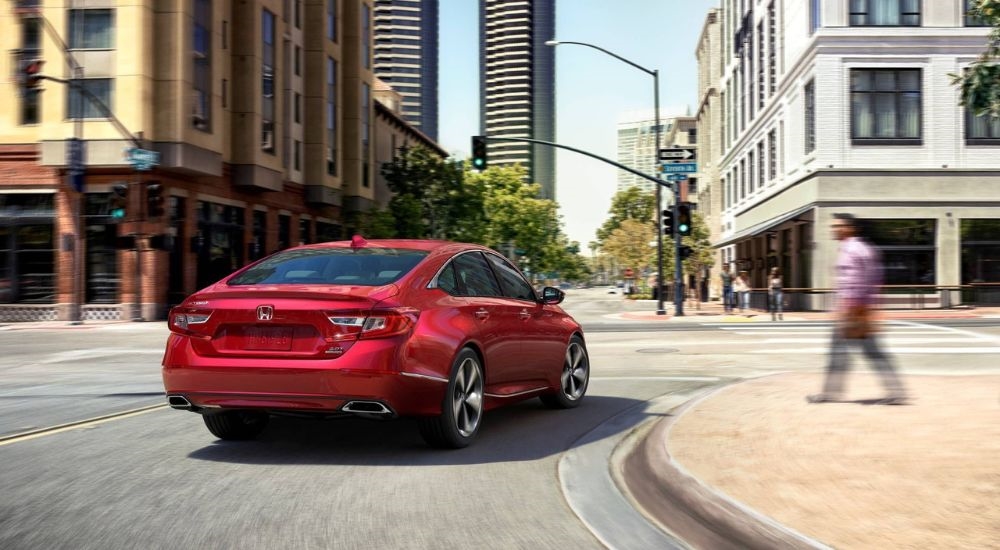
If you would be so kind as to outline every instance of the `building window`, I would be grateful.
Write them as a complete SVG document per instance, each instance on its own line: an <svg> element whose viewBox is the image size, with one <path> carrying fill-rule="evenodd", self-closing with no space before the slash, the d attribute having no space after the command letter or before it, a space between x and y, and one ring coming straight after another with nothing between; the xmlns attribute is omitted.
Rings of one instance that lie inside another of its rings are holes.
<svg viewBox="0 0 1000 550"><path fill-rule="evenodd" d="M22 18L21 33L20 63L29 63L41 58L41 35L40 18ZM25 125L40 123L40 94L38 90L22 90L20 108L20 124Z"/></svg>
<svg viewBox="0 0 1000 550"><path fill-rule="evenodd" d="M973 5L973 4L979 0L965 0L964 17L964 25L967 27L988 27L992 26L987 19L970 15L969 12Z"/></svg>
<svg viewBox="0 0 1000 550"><path fill-rule="evenodd" d="M755 155L752 149L747 153L746 176L747 180L748 194L752 194L756 191L755 178L756 173L755 168Z"/></svg>
<svg viewBox="0 0 1000 550"><path fill-rule="evenodd" d="M301 141L297 140L294 140L293 155L293 171L301 171Z"/></svg>
<svg viewBox="0 0 1000 550"><path fill-rule="evenodd" d="M337 41L337 0L327 0L326 5L326 30L327 38L333 42Z"/></svg>
<svg viewBox="0 0 1000 550"><path fill-rule="evenodd" d="M290 247L291 243L290 238L290 233L291 219L289 215L284 214L280 214L278 218L278 245L277 250L283 250Z"/></svg>
<svg viewBox="0 0 1000 550"><path fill-rule="evenodd" d="M1000 145L1000 118L994 117L987 114L976 116L966 108L966 141L968 145Z"/></svg>
<svg viewBox="0 0 1000 550"><path fill-rule="evenodd" d="M765 162L765 143L762 139L757 146L758 175L758 179L757 183L759 187L763 188L767 179L766 169L768 166L768 162Z"/></svg>
<svg viewBox="0 0 1000 550"><path fill-rule="evenodd" d="M69 14L69 49L114 49L114 20L113 9L70 9Z"/></svg>
<svg viewBox="0 0 1000 550"><path fill-rule="evenodd" d="M810 34L814 34L817 29L821 27L821 0L810 0L810 10L809 14L810 20ZM773 3L771 6L773 10Z"/></svg>
<svg viewBox="0 0 1000 550"><path fill-rule="evenodd" d="M768 135L768 181L773 181L777 175L777 139L776 130L772 129Z"/></svg>
<svg viewBox="0 0 1000 550"><path fill-rule="evenodd" d="M361 39L361 46L362 66L366 69L371 69L371 10L368 4L362 4L361 23L362 32Z"/></svg>
<svg viewBox="0 0 1000 550"><path fill-rule="evenodd" d="M850 0L850 26L920 26L920 0Z"/></svg>
<svg viewBox="0 0 1000 550"><path fill-rule="evenodd" d="M304 218L300 217L299 222L299 245L310 244L314 241L312 239L311 228L311 220Z"/></svg>
<svg viewBox="0 0 1000 550"><path fill-rule="evenodd" d="M692 128L687 131L688 137L688 144L697 144L697 130L696 128Z"/></svg>
<svg viewBox="0 0 1000 550"><path fill-rule="evenodd" d="M741 159L739 169L740 191L739 195L740 199L742 199L747 196L746 173L747 164L746 163L746 159Z"/></svg>
<svg viewBox="0 0 1000 550"><path fill-rule="evenodd" d="M936 219L870 219L864 220L868 238L882 253L883 263L883 285L935 285L936 245Z"/></svg>
<svg viewBox="0 0 1000 550"><path fill-rule="evenodd" d="M851 69L851 86L852 138L855 144L873 143L884 144L921 144L921 74L919 69L884 70L878 69Z"/></svg>
<svg viewBox="0 0 1000 550"><path fill-rule="evenodd" d="M295 123L301 123L301 94L295 92L293 96L293 115Z"/></svg>
<svg viewBox="0 0 1000 550"><path fill-rule="evenodd" d="M810 80L805 86L804 91L804 119L805 153L808 154L815 150L816 141L815 130L815 85L814 80Z"/></svg>
<svg viewBox="0 0 1000 550"><path fill-rule="evenodd" d="M265 9L262 13L262 67L261 148L264 152L275 154L274 120L275 110L275 71L274 67L275 53L275 19L273 13Z"/></svg>
<svg viewBox="0 0 1000 550"><path fill-rule="evenodd" d="M337 64L332 58L327 58L326 79L327 84L326 88L326 130L327 174L332 175L337 175L337 153L336 114L336 86Z"/></svg>
<svg viewBox="0 0 1000 550"><path fill-rule="evenodd" d="M301 16L302 0L294 0L294 25L296 29L301 29Z"/></svg>
<svg viewBox="0 0 1000 550"><path fill-rule="evenodd" d="M757 32L757 101L758 110L763 110L767 93L766 60L764 25L763 21L758 25Z"/></svg>
<svg viewBox="0 0 1000 550"><path fill-rule="evenodd" d="M113 79L84 79L79 81L81 85L89 94L83 93L71 86L68 91L67 98L67 119L73 119L82 118L89 119L108 118L105 109L112 110L113 92ZM103 104L103 108L95 102L93 98Z"/></svg>
<svg viewBox="0 0 1000 550"><path fill-rule="evenodd" d="M775 5L773 1L769 4L767 12L768 22L768 89L769 95L773 95L776 90L777 57L776 44L776 34L777 30Z"/></svg>
<svg viewBox="0 0 1000 550"><path fill-rule="evenodd" d="M195 0L194 7L193 42L193 89L192 126L198 130L211 131L211 48L212 8L210 0Z"/></svg>

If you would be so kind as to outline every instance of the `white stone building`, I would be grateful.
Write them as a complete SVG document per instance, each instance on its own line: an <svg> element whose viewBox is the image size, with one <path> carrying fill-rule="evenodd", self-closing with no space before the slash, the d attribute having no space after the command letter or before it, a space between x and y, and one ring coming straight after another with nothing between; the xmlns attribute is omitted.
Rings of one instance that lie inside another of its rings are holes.
<svg viewBox="0 0 1000 550"><path fill-rule="evenodd" d="M959 97L949 75L959 72L985 50L988 30L965 16L967 0L722 0L721 16L723 72L718 87L723 114L721 132L702 138L720 140L717 187L722 200L719 246L723 261L731 261L750 272L754 287L763 287L766 270L775 265L783 271L786 288L831 288L837 248L829 229L832 214L846 211L866 221L884 256L886 285L953 285L1000 281L1000 123L970 116L958 105ZM931 300L955 303L963 297L956 291L934 291ZM826 305L814 298L801 305L815 307Z"/></svg>

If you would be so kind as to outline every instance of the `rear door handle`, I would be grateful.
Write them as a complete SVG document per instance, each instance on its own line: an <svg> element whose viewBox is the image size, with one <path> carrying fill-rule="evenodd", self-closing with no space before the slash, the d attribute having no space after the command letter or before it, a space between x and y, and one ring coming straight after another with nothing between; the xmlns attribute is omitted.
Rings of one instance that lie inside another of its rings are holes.
<svg viewBox="0 0 1000 550"><path fill-rule="evenodd" d="M488 318L489 316L489 311L488 311L484 309L479 309L481 310L477 310L474 314L477 319L484 320Z"/></svg>

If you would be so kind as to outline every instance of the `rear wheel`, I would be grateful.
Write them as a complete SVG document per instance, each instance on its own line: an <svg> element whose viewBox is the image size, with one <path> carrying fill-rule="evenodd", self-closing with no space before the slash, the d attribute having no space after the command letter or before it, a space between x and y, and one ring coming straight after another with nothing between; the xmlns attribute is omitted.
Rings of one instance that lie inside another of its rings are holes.
<svg viewBox="0 0 1000 550"><path fill-rule="evenodd" d="M210 432L217 437L224 440L247 440L256 438L267 425L269 417L266 413L247 411L228 411L203 415L204 422Z"/></svg>
<svg viewBox="0 0 1000 550"><path fill-rule="evenodd" d="M540 396L541 401L548 407L564 409L577 407L584 397L589 384L589 357L582 338L578 336L573 336L567 348L560 378L560 388L558 392Z"/></svg>
<svg viewBox="0 0 1000 550"><path fill-rule="evenodd" d="M434 447L449 448L462 448L468 446L476 436L481 423L484 400L484 387L483 368L476 353L467 347L461 351L454 362L443 402L441 414L437 417L421 418L419 422L420 433L427 443Z"/></svg>

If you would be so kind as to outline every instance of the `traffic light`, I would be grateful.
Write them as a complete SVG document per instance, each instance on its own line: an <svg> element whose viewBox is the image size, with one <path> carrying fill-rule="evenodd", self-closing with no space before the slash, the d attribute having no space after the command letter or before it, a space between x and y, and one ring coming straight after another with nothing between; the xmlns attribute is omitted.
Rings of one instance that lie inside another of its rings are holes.
<svg viewBox="0 0 1000 550"><path fill-rule="evenodd" d="M686 245L680 246L680 259L685 260L693 254L693 248Z"/></svg>
<svg viewBox="0 0 1000 550"><path fill-rule="evenodd" d="M690 205L683 203L678 206L677 233L682 236L687 236L691 235L692 229L692 222Z"/></svg>
<svg viewBox="0 0 1000 550"><path fill-rule="evenodd" d="M472 136L472 166L477 170L481 171L486 169L487 165L487 150L485 137L481 136Z"/></svg>
<svg viewBox="0 0 1000 550"><path fill-rule="evenodd" d="M675 231L674 218L672 208L668 207L662 211L662 229L664 235L673 235Z"/></svg>
<svg viewBox="0 0 1000 550"><path fill-rule="evenodd" d="M150 182L147 186L146 190L147 208L147 216L150 218L156 218L164 215L164 206L163 189L161 184L157 182Z"/></svg>
<svg viewBox="0 0 1000 550"><path fill-rule="evenodd" d="M44 78L42 71L45 61L37 59L30 59L21 61L21 66L20 77L22 88L25 92L29 92L38 91Z"/></svg>
<svg viewBox="0 0 1000 550"><path fill-rule="evenodd" d="M114 222L124 221L126 214L128 187L126 184L116 184L113 188L109 201L109 205L108 213Z"/></svg>

